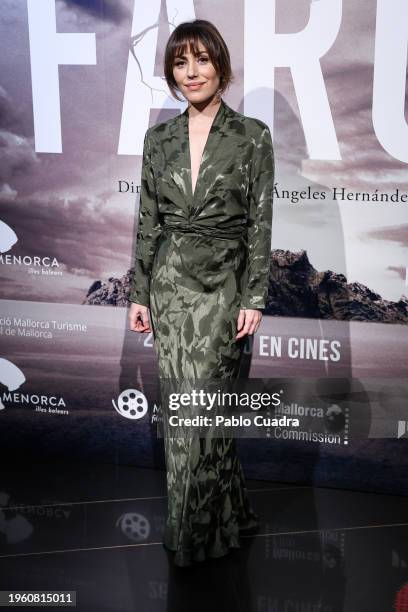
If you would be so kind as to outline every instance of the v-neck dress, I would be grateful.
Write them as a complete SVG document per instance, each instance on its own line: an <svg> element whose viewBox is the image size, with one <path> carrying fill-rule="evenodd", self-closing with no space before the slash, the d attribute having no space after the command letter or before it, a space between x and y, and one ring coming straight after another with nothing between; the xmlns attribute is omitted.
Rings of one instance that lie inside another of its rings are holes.
<svg viewBox="0 0 408 612"><path fill-rule="evenodd" d="M171 380L185 390L184 381L238 378L246 337L236 340L239 309L263 309L266 305L270 264L274 170L274 156L270 130L264 122L236 112L223 99L213 120L202 156L194 194L192 190L188 111L148 129L145 136L142 167L139 218L130 301L149 307L161 389ZM250 504L241 463L237 455L234 437L191 432L178 436L168 420L173 413L163 401L162 412L168 499L168 510L163 545L175 552L174 563L180 566L227 554L231 548L241 548L240 532L258 526L258 518Z"/></svg>

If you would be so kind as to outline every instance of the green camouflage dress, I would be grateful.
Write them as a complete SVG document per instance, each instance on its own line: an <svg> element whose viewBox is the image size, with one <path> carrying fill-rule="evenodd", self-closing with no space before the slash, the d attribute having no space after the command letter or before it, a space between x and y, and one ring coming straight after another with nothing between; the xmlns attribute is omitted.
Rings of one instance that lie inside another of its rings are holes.
<svg viewBox="0 0 408 612"><path fill-rule="evenodd" d="M232 109L223 99L213 121L203 153L194 195L192 191L188 120L188 107L181 115L147 129L144 144L138 230L130 301L149 307L161 387L164 380L234 379L238 377L246 337L235 341L239 309L263 309L266 303L270 263L274 170L274 155L269 127L258 119L247 117ZM239 534L257 527L258 519L250 504L241 464L236 452L234 436L175 435L167 420L169 409L162 403L168 499L168 513L164 537L165 548L175 551L174 563L180 566L227 554L231 548L241 548Z"/></svg>

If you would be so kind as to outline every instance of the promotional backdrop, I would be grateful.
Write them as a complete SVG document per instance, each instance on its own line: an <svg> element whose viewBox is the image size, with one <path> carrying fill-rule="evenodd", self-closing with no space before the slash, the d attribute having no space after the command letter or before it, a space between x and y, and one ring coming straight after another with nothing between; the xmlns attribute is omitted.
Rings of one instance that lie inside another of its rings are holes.
<svg viewBox="0 0 408 612"><path fill-rule="evenodd" d="M263 439L241 438L238 445L247 477L407 494L407 356L408 137L407 70L408 6L405 0L294 0L290 3L277 0L170 0L2 0L0 10L0 162L0 252L2 299L0 306L0 441L3 452L30 452L33 457L68 457L164 468L163 441L156 436L158 396L157 364L151 335L128 331L128 297L137 227L142 147L146 128L183 112L187 105L172 98L163 76L163 53L168 36L178 23L196 18L208 19L217 26L229 47L235 80L223 98L235 110L267 122L272 134L276 164L269 298L259 331L247 340L243 375L286 391L276 413L300 418L300 428L269 427Z"/></svg>

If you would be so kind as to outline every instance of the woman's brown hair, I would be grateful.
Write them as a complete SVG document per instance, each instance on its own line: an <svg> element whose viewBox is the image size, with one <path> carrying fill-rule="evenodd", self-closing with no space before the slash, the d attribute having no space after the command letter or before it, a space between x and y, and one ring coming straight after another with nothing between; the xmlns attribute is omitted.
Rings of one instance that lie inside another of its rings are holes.
<svg viewBox="0 0 408 612"><path fill-rule="evenodd" d="M175 58L184 54L190 46L193 53L198 55L198 44L200 41L205 48L216 71L220 79L220 85L219 96L223 94L233 80L229 51L225 42L218 30L212 23L206 20L195 19L197 20L180 23L173 31L168 40L165 51L164 62L164 73L167 84L172 94L176 99L181 100L177 94L178 87L173 75L173 71Z"/></svg>

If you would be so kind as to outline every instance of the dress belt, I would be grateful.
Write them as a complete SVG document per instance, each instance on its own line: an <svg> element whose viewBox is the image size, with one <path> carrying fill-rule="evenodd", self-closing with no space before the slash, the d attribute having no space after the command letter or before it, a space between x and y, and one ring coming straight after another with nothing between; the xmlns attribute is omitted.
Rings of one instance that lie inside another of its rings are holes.
<svg viewBox="0 0 408 612"><path fill-rule="evenodd" d="M172 224L166 223L162 226L164 232L177 232L197 234L214 238L235 240L247 236L247 227L243 226L225 229L214 227L209 227L186 224Z"/></svg>

